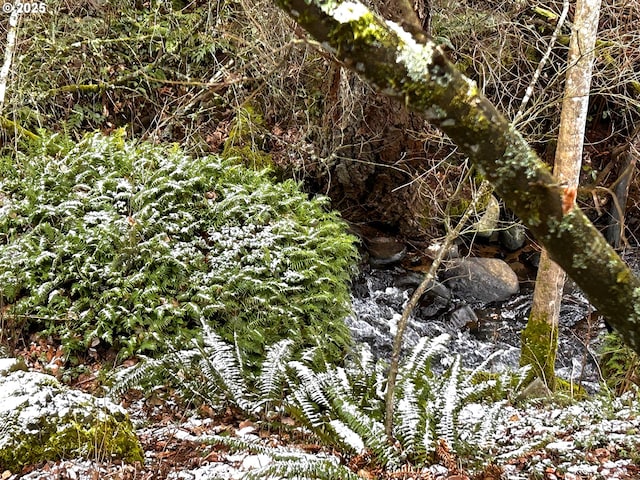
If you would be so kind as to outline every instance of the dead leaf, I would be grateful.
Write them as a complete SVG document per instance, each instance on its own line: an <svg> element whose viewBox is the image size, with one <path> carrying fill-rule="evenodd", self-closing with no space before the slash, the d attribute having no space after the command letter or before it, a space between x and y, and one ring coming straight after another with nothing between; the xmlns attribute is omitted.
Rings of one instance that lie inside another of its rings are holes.
<svg viewBox="0 0 640 480"><path fill-rule="evenodd" d="M366 479L371 480L375 478L374 474L366 470L362 469L358 471L357 475L362 478Z"/></svg>
<svg viewBox="0 0 640 480"><path fill-rule="evenodd" d="M286 416L288 417L282 417L281 422L284 425L291 426L295 426L296 424L294 419L290 417Z"/></svg>
<svg viewBox="0 0 640 480"><path fill-rule="evenodd" d="M253 422L247 419L248 420L244 420L239 423L239 429L243 429L248 427L252 427L254 426Z"/></svg>

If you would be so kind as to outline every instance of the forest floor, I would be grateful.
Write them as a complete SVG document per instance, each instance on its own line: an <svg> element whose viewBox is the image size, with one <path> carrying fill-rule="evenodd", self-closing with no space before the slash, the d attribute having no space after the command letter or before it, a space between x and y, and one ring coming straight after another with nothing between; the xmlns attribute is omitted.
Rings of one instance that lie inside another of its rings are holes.
<svg viewBox="0 0 640 480"><path fill-rule="evenodd" d="M616 398L600 396L581 401L567 401L560 405L543 402L517 407L505 404L501 422L494 432L490 456L483 455L483 464L472 470L469 458L457 458L444 447L437 452L434 464L420 470L406 468L393 472L384 472L363 462L363 456L341 457L339 452L329 450L286 420L293 428L287 432L270 430L246 419L231 410L224 416L216 416L205 407L196 408L178 403L171 389L160 387L144 397L139 392L129 392L122 401L137 429L137 433L144 451L144 463L128 464L104 458L84 459L70 459L27 467L20 473L3 472L1 480L86 480L107 479L130 480L172 479L179 480L240 479L249 471L272 462L267 456L250 453L233 453L224 447L211 445L208 441L214 435L233 436L258 442L267 447L293 449L310 454L324 456L348 465L363 479L441 480L517 480L534 479L555 480L640 479L640 407L635 393ZM480 404L472 404L463 408L462 416L482 416L486 412ZM92 392L95 377L88 376L75 382L76 387Z"/></svg>

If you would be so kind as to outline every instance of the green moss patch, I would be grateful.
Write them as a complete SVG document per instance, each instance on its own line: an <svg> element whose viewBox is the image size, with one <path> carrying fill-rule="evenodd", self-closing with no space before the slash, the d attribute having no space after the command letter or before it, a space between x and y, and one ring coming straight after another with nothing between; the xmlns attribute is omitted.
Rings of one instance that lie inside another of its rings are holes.
<svg viewBox="0 0 640 480"><path fill-rule="evenodd" d="M19 371L0 375L0 449L0 465L11 471L19 471L23 466L46 461L53 461L70 456L91 459L105 460L120 459L130 462L143 460L143 453L130 422L124 410L107 400L95 398L87 394L64 387L54 377L34 372Z"/></svg>
<svg viewBox="0 0 640 480"><path fill-rule="evenodd" d="M550 324L546 315L542 314L539 316L530 316L528 323L521 336L522 340L522 352L520 362L521 366L528 365L532 365L531 378L538 377L553 391L555 388L555 362L557 349L558 335L557 327Z"/></svg>

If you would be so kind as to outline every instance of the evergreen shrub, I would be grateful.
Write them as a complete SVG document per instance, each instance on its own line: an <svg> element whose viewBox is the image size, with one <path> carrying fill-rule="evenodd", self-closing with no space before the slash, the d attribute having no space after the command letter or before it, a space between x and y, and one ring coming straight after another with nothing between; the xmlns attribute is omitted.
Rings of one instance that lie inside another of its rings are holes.
<svg viewBox="0 0 640 480"><path fill-rule="evenodd" d="M24 327L60 337L65 347L73 352L90 346L113 345L124 355L156 350L168 339L194 336L203 321L251 355L262 357L265 346L283 338L292 338L300 348L318 347L328 360L341 359L351 337L343 321L349 310L349 281L357 255L353 240L343 223L322 198L309 199L292 180L274 184L267 171L250 171L232 160L214 157L190 158L178 148L125 141L121 132L108 137L94 134L73 145L49 138L28 155L19 153L11 167L5 162L0 187L0 300L6 305L5 318L24 321ZM57 151L52 145L68 145Z"/></svg>

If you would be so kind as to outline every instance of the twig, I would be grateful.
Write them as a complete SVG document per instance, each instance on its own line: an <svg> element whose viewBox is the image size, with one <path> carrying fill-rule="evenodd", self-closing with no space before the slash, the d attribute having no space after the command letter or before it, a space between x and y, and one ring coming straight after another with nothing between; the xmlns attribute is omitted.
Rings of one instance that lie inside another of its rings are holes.
<svg viewBox="0 0 640 480"><path fill-rule="evenodd" d="M523 114L526 106L533 93L536 84L541 74L545 64L548 60L565 21L569 10L569 0L564 0L563 7L560 17L559 17L554 31L548 44L547 49L540 62L535 72L522 100L521 105L512 122L515 125L519 121Z"/></svg>
<svg viewBox="0 0 640 480"><path fill-rule="evenodd" d="M448 232L441 247L438 251L429 270L404 309L398 324L393 346L392 354L387 381L387 388L385 396L385 431L388 441L393 442L393 429L394 395L404 334L409 318L422 296L432 285L433 280L441 263L444 259L452 243L459 235L472 213L476 211L477 203L487 194L492 191L491 185L484 180L454 229Z"/></svg>

